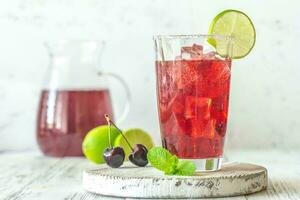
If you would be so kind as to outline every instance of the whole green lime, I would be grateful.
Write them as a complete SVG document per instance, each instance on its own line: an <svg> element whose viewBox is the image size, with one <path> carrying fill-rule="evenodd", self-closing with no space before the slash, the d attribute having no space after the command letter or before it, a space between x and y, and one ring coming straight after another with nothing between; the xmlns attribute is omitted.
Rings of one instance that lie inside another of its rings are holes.
<svg viewBox="0 0 300 200"><path fill-rule="evenodd" d="M103 158L103 152L106 148L110 146L109 141L109 126L105 125L103 125L95 128L89 131L85 137L82 144L82 149L83 153L87 159L98 164L104 163L105 162ZM111 130L111 141L113 145L115 140L119 134L118 130L114 127L112 125Z"/></svg>
<svg viewBox="0 0 300 200"><path fill-rule="evenodd" d="M114 146L119 146L123 148L125 152L126 157L125 158L127 161L129 155L132 151L127 143L127 141L128 141L133 148L134 148L136 144L143 144L149 151L154 145L154 143L150 135L150 134L143 130L138 128L132 128L122 132L124 136L121 135L121 134L115 139Z"/></svg>

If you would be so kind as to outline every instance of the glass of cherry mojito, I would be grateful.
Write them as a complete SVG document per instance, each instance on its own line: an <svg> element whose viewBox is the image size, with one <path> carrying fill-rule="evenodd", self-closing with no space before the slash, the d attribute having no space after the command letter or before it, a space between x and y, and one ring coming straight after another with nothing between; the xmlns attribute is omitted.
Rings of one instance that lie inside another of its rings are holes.
<svg viewBox="0 0 300 200"><path fill-rule="evenodd" d="M219 35L178 35L174 36L154 36L156 56L157 93L160 127L163 146L181 159L186 159L194 161L198 171L211 171L220 169L222 160L224 140L225 139L228 115L228 109L230 85L231 67L231 61L230 57L232 48L231 41L231 37ZM212 44L216 41L222 41L223 48L222 55L218 54Z"/></svg>

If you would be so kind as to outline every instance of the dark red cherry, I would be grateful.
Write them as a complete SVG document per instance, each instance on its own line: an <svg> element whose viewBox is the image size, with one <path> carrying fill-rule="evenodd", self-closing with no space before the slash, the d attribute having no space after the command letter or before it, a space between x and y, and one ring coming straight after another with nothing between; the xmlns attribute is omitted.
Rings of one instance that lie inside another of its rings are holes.
<svg viewBox="0 0 300 200"><path fill-rule="evenodd" d="M136 145L133 150L131 154L129 155L129 159L133 164L137 166L142 167L146 166L148 164L147 155L148 151L146 147L144 145L140 144L136 144Z"/></svg>
<svg viewBox="0 0 300 200"><path fill-rule="evenodd" d="M107 164L108 165L113 168L117 168L121 166L123 164L125 157L125 153L123 149L124 148L118 147L113 147L115 148L109 147L111 148L106 148L103 153L103 157Z"/></svg>

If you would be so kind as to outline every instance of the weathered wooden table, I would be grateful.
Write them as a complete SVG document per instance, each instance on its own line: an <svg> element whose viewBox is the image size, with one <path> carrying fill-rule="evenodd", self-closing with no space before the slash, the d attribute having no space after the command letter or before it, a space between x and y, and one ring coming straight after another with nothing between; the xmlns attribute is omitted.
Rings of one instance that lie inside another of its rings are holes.
<svg viewBox="0 0 300 200"><path fill-rule="evenodd" d="M4 152L0 154L0 200L32 199L45 200L61 199L65 200L72 199L77 200L108 199L106 200L119 199L114 197L104 197L86 192L82 189L81 182L82 170L89 168L97 168L97 166L88 162L85 158L69 158L59 159L42 156L39 152ZM300 200L300 151L290 151L260 150L252 151L227 151L225 157L225 161L230 161L249 162L258 164L264 166L268 169L269 177L269 186L267 191L245 196L233 197L227 198L237 200L261 200L265 199L294 200ZM220 200L226 198L217 198Z"/></svg>

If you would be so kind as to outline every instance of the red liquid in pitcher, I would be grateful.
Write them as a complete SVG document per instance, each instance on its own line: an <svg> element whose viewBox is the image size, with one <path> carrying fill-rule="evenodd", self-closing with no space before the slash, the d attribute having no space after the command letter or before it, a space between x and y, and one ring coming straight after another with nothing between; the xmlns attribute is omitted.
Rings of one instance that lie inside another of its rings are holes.
<svg viewBox="0 0 300 200"><path fill-rule="evenodd" d="M57 90L52 91L46 90L42 91L39 107L37 125L37 140L41 150L47 155L60 157L65 156L82 156L82 141L87 132L93 128L100 125L106 124L104 114L106 113L112 116L113 113L109 91L105 89L101 90L95 90Z"/></svg>
<svg viewBox="0 0 300 200"><path fill-rule="evenodd" d="M214 57L206 59L203 55L200 59L165 61L156 61L158 93L158 105L160 117L160 124L162 135L163 144L172 154L176 154L180 158L194 159L201 158L205 158L222 157L223 149L224 138L226 131L228 111L228 103L230 84L230 72L231 60L222 60Z"/></svg>

